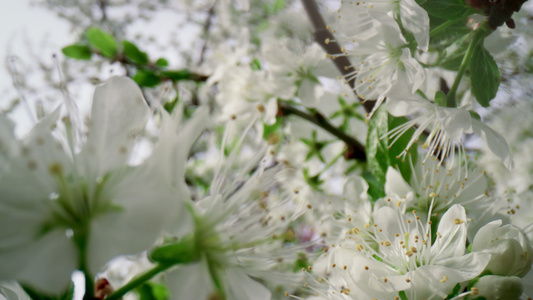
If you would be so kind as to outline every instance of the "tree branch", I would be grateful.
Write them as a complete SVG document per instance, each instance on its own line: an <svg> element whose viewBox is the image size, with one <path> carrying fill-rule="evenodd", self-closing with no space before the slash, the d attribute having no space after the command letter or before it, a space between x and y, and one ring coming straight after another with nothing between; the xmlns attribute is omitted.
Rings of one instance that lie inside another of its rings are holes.
<svg viewBox="0 0 533 300"><path fill-rule="evenodd" d="M340 46L335 42L335 38L331 32L328 29L320 13L317 5L314 0L302 0L303 5L314 29L314 40L328 53L339 72L345 77L349 74L352 65L348 58L344 56L336 56L342 52ZM358 100L361 102L367 113L371 112L375 104L375 100L364 100L355 92L355 78L353 78L347 82L351 88Z"/></svg>
<svg viewBox="0 0 533 300"><path fill-rule="evenodd" d="M127 69L126 67L129 66L135 67L138 70L142 70L142 69L146 70L155 71L153 72L161 71L159 67L154 63L150 63L145 65L139 65L127 59L124 54L121 54L111 60L111 63L115 62L119 62L121 65ZM209 76L197 73L191 72L189 72L189 76L185 79L200 82L206 82L209 77ZM96 53L99 55L103 57L100 53ZM163 80L168 80L164 78L163 78Z"/></svg>
<svg viewBox="0 0 533 300"><path fill-rule="evenodd" d="M278 107L282 115L294 115L306 120L318 126L343 141L348 148L345 157L348 159L356 159L362 161L366 161L366 156L365 147L358 141L330 123L326 117L319 112L310 113L297 108L284 101L278 101Z"/></svg>
<svg viewBox="0 0 533 300"><path fill-rule="evenodd" d="M98 5L102 14L101 20L102 22L107 21L106 4L106 0L98 0Z"/></svg>
<svg viewBox="0 0 533 300"><path fill-rule="evenodd" d="M208 40L209 38L210 28L212 24L212 20L214 16L216 2L214 2L210 8L208 12L208 14L207 18L202 30L203 30L204 39L200 55L199 63L197 64L202 64L205 58L205 54L207 49Z"/></svg>

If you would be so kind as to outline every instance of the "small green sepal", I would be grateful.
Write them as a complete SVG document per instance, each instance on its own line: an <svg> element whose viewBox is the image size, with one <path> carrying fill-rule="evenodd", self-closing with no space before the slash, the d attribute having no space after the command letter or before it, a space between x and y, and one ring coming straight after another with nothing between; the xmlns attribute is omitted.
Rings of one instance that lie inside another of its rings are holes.
<svg viewBox="0 0 533 300"><path fill-rule="evenodd" d="M435 100L434 100L437 105L442 107L446 107L446 96L443 91L437 91L435 94Z"/></svg>
<svg viewBox="0 0 533 300"><path fill-rule="evenodd" d="M494 99L498 91L501 79L498 67L492 55L483 47L483 38L474 50L470 63L470 68L471 86L472 92L480 105L484 107L488 107L491 100Z"/></svg>
<svg viewBox="0 0 533 300"><path fill-rule="evenodd" d="M469 112L472 118L481 121L481 117L477 112L470 110L469 111Z"/></svg>
<svg viewBox="0 0 533 300"><path fill-rule="evenodd" d="M200 258L199 252L196 248L196 243L195 239L193 235L189 235L181 239L174 243L166 244L153 249L149 255L150 260L164 265L170 265L183 264L198 261Z"/></svg>

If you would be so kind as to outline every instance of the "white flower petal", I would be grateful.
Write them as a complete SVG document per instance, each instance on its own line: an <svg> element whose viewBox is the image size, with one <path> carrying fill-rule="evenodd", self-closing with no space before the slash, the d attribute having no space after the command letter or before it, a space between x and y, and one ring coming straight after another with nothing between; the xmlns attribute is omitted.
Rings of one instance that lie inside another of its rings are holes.
<svg viewBox="0 0 533 300"><path fill-rule="evenodd" d="M479 291L479 296L480 296L488 300L500 300L498 299L512 300L525 299L521 298L524 288L520 278L515 276L505 276L487 275L482 277L476 282L475 286Z"/></svg>
<svg viewBox="0 0 533 300"><path fill-rule="evenodd" d="M447 212L443 215L439 223L437 231L437 237L431 248L431 254L436 260L440 260L453 257L459 257L464 255L465 251L466 235L467 235L466 224L467 219L465 210L463 206L456 204L449 208Z"/></svg>
<svg viewBox="0 0 533 300"><path fill-rule="evenodd" d="M302 81L298 91L298 98L301 100L303 105L307 107L315 107L318 103L318 99L322 96L324 92L321 86L317 83L310 80L311 79L304 78Z"/></svg>
<svg viewBox="0 0 533 300"><path fill-rule="evenodd" d="M132 79L125 77L113 77L102 85L97 87L94 94L89 131L89 136L84 148L86 155L89 172L87 176L95 178L103 175L108 171L124 165L128 161L131 147L135 134L144 127L148 119L150 111L144 100L143 95L138 85Z"/></svg>
<svg viewBox="0 0 533 300"><path fill-rule="evenodd" d="M146 161L146 165L154 172L161 174L161 179L165 181L168 185L174 188L178 191L184 192L188 190L185 184L185 164L191 148L196 141L201 132L207 128L209 124L207 109L201 107L197 112L187 123L182 124L181 120L180 109L175 109L176 113L171 116L164 111L162 112L162 123L159 135L159 141L154 148L152 156Z"/></svg>
<svg viewBox="0 0 533 300"><path fill-rule="evenodd" d="M108 197L112 204L118 206L107 211L100 215L96 215L91 223L89 246L89 259L91 271L95 272L113 257L120 255L135 254L147 249L155 242L164 229L168 229L171 222L178 212L186 210L181 199L176 198L171 189L150 172L141 166L125 174L115 174L109 178L109 188L102 191L101 198ZM116 178L117 182L113 182Z"/></svg>
<svg viewBox="0 0 533 300"><path fill-rule="evenodd" d="M407 182L406 183L399 171L389 166L386 174L385 193L388 195L397 195L398 197L407 199L412 197L413 191Z"/></svg>
<svg viewBox="0 0 533 300"><path fill-rule="evenodd" d="M267 288L256 281L252 279L243 272L238 269L234 268L225 268L226 280L226 295L228 299L239 300L247 300L251 299L258 300L271 300L271 292Z"/></svg>
<svg viewBox="0 0 533 300"><path fill-rule="evenodd" d="M413 0L401 0L400 3L400 12L402 24L405 28L413 34L418 44L417 48L423 51L428 51L429 39L429 30L430 26L429 21L429 17L426 11Z"/></svg>
<svg viewBox="0 0 533 300"><path fill-rule="evenodd" d="M524 277L529 272L533 259L533 249L530 242L522 231L518 228L509 224L502 226L501 220L497 220L489 223L481 228L477 233L472 243L472 251L491 254L491 258L486 268L491 271L493 275L516 276Z"/></svg>
<svg viewBox="0 0 533 300"><path fill-rule="evenodd" d="M209 296L214 292L215 288L209 273L207 264L205 260L199 262L185 265L181 265L176 268L169 271L166 276L167 285L171 294L171 299L175 300L188 299L209 299Z"/></svg>
<svg viewBox="0 0 533 300"><path fill-rule="evenodd" d="M456 142L460 142L463 134L468 133L472 133L472 118L469 112L463 109L457 108L451 108L436 106L435 108L436 118L440 120L443 126L446 133L452 140Z"/></svg>
<svg viewBox="0 0 533 300"><path fill-rule="evenodd" d="M38 291L52 295L56 295L65 291L69 285L72 271L77 268L78 257L77 250L74 245L73 241L67 238L65 233L65 229L58 228L47 233L41 237L33 240L25 245L21 245L8 251L0 250L0 264L2 267L0 271L0 279L11 279L16 278L20 283L30 286Z"/></svg>
<svg viewBox="0 0 533 300"><path fill-rule="evenodd" d="M424 106L426 101L417 95L413 95L413 97L408 99L402 98L389 97L387 104L387 109L391 115L398 117L403 116L407 116L416 112L422 107ZM409 92L406 93L407 85L396 85L389 91L393 94L398 94L405 95Z"/></svg>
<svg viewBox="0 0 533 300"><path fill-rule="evenodd" d="M492 152L501 159L505 166L509 169L513 169L513 162L510 151L509 146L504 137L489 127L478 120L472 118L472 123L473 131L480 136L485 140L487 145Z"/></svg>
<svg viewBox="0 0 533 300"><path fill-rule="evenodd" d="M454 257L438 261L438 264L452 269L457 272L456 279L458 282L468 280L473 278L479 275L485 268L489 262L490 258L490 254L482 253L476 253L472 252L462 256Z"/></svg>
<svg viewBox="0 0 533 300"><path fill-rule="evenodd" d="M463 277L460 272L452 268L436 265L429 266L421 266L411 273L411 288L406 293L408 299L444 299L452 290L456 284L470 279L473 277L467 278Z"/></svg>
<svg viewBox="0 0 533 300"><path fill-rule="evenodd" d="M425 69L421 66L419 62L411 56L411 52L407 48L403 48L400 60L405 68L406 80L407 87L411 87L410 94L414 94L421 86L424 82L426 77L426 73ZM394 85L402 84L402 82L400 81ZM393 96L397 96L393 94L389 91Z"/></svg>
<svg viewBox="0 0 533 300"><path fill-rule="evenodd" d="M27 295L19 284L15 281L10 281L6 282L1 282L0 285L0 296L5 296L5 298L1 297L0 298L2 300L31 300L31 298Z"/></svg>
<svg viewBox="0 0 533 300"><path fill-rule="evenodd" d="M374 223L380 231L380 241L387 241L391 242L395 240L397 234L404 235L402 234L408 231L403 227L405 223L404 217L398 209L385 206L381 206L378 210L374 212Z"/></svg>

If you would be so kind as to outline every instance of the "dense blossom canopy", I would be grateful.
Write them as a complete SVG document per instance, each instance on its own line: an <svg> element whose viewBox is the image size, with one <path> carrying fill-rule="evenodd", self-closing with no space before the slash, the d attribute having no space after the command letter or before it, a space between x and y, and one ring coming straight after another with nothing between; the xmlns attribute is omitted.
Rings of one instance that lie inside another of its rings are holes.
<svg viewBox="0 0 533 300"><path fill-rule="evenodd" d="M525 1L402 0L330 1L301 0L174 1L35 1L69 22L75 35L69 45L54 45L53 66L42 56L8 58L14 88L2 97L17 99L0 105L0 299L190 299L198 300L341 299L429 300L490 299L526 300L533 295L533 184L532 142L533 50L531 23L533 6ZM33 74L41 74L48 89L38 88ZM164 29L151 27L165 19ZM171 39L162 38L169 29ZM90 89L92 101L85 96Z"/></svg>

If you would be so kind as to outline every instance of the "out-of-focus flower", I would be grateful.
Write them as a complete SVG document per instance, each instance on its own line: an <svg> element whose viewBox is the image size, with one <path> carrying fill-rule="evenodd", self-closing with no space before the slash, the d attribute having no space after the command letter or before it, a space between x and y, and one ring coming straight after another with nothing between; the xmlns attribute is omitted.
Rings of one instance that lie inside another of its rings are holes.
<svg viewBox="0 0 533 300"><path fill-rule="evenodd" d="M70 121L80 117L70 110L70 119L65 120L67 134L61 145L56 137L61 135L56 129L60 108L43 118L23 140L17 140L10 130L2 130L0 137L1 144L0 195L0 275L0 279L14 279L41 292L56 294L65 290L70 282L72 270L80 269L92 275L108 260L118 255L138 253L151 245L180 209L180 205L171 195L170 190L153 170L153 161L148 161L134 168L128 164L137 135L151 116L138 85L129 78L115 77L95 90L88 136L80 141L75 138L83 130ZM2 114L1 123L10 124Z"/></svg>
<svg viewBox="0 0 533 300"><path fill-rule="evenodd" d="M472 295L471 299L476 299L482 297L487 300L516 300L521 299L523 288L520 278L515 276L504 276L488 275L480 278L474 285L472 289L475 291Z"/></svg>
<svg viewBox="0 0 533 300"><path fill-rule="evenodd" d="M390 18L391 11L396 20L400 21L404 28L412 33L418 44L418 48L424 51L428 51L429 39L429 17L426 11L413 0L389 1L391 0L369 0L367 1L343 1L339 10L339 27L350 32L350 36L362 36L371 34L375 27L369 24L378 24Z"/></svg>
<svg viewBox="0 0 533 300"><path fill-rule="evenodd" d="M177 237L185 244L190 241L195 255L191 262L179 265L168 271L166 278L171 294L178 299L184 297L188 299L206 299L210 296L218 295L228 299L270 299L272 293L264 284L278 284L299 286L296 275L286 271L291 269L298 256L298 251L304 252L311 242L297 247L291 246L287 243L294 238L294 231L290 235L289 224L298 214L294 212L297 207L291 204L292 195L287 195L277 189L280 165L274 165L266 159L262 159L265 148L256 152L252 158L238 171L231 170L239 158L238 150L232 151L229 158L221 157L211 184L209 195L202 199L188 204L194 219L194 226L189 233L183 233ZM260 284L256 279L262 279Z"/></svg>
<svg viewBox="0 0 533 300"><path fill-rule="evenodd" d="M290 47L294 42L290 40L277 41L268 40L264 41L265 46L263 49L263 54L267 61L266 67L273 72L276 77L280 77L292 82L297 86L297 96L305 107L316 107L320 98L324 93L324 89L318 80L318 76L324 76L333 77L337 74L333 67L330 60L326 58L326 54L316 43L306 48L301 45L300 49L292 49L297 47Z"/></svg>
<svg viewBox="0 0 533 300"><path fill-rule="evenodd" d="M483 215L494 203L488 195L488 184L486 176L483 173L473 169L455 167L451 169L447 169L434 159L430 159L425 162L419 161L412 165L413 170L409 184L405 181L399 171L391 167L387 170L386 177L385 188L386 198L380 199L377 205L381 205L382 202L389 202L395 205L404 207L408 211L415 209L419 212L427 213L431 209L434 216L441 216L454 204L460 204L465 207L470 217L475 217Z"/></svg>
<svg viewBox="0 0 533 300"><path fill-rule="evenodd" d="M374 110L388 97L392 100L402 97L397 93L400 89L409 98L423 83L425 79L425 70L411 54L408 43L402 34L400 28L393 17L383 13L375 14L362 10L356 14L361 15L369 15L360 19L344 11L342 6L340 12L339 20L357 20L358 26L340 26L336 30L336 36L341 44L343 53L339 53L338 56L346 56L351 60L353 65L345 76L346 81L355 80L355 91L363 100L377 100ZM351 2L347 11L358 10L358 6ZM374 22L373 17L379 17L379 22ZM402 89L395 88L402 85Z"/></svg>
<svg viewBox="0 0 533 300"><path fill-rule="evenodd" d="M514 276L523 277L530 271L533 261L533 249L530 242L523 232L518 228L510 224L502 226L501 220L488 223L480 229L474 238L472 245L472 251L476 252L491 253L491 259L486 267L493 275Z"/></svg>

